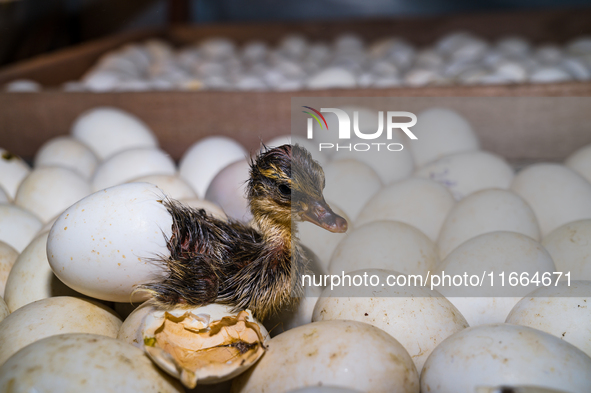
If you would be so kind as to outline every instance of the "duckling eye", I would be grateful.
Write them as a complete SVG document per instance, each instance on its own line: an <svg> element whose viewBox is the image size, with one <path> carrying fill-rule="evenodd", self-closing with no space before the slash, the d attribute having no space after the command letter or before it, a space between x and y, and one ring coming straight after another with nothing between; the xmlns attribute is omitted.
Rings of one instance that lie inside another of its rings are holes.
<svg viewBox="0 0 591 393"><path fill-rule="evenodd" d="M278 188L280 192L283 196L290 196L291 194L291 189L289 186L282 184L278 186Z"/></svg>

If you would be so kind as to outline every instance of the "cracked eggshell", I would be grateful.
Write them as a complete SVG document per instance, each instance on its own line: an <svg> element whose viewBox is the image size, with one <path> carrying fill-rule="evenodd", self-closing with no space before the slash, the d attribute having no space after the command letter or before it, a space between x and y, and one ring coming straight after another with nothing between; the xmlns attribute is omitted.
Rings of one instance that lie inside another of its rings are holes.
<svg viewBox="0 0 591 393"><path fill-rule="evenodd" d="M164 273L161 266L153 259L168 256L167 240L172 236L172 218L162 201L163 195L159 187L146 183L129 183L99 191L81 200L62 213L50 231L47 246L47 254L51 267L58 278L73 289L91 297L109 301L120 302L138 301L145 298L145 293L132 293L137 285L151 282Z"/></svg>
<svg viewBox="0 0 591 393"><path fill-rule="evenodd" d="M42 167L55 166L68 168L78 173L86 179L90 179L93 174L98 163L98 159L94 153L84 144L70 136L60 136L49 140L40 147L35 156L34 167Z"/></svg>
<svg viewBox="0 0 591 393"><path fill-rule="evenodd" d="M190 184L200 198L204 198L207 190L211 182L220 171L232 163L243 159L249 155L241 144L231 138L223 136L212 136L200 140L192 145L184 154L179 163L179 176Z"/></svg>
<svg viewBox="0 0 591 393"><path fill-rule="evenodd" d="M440 108L432 108L417 114L417 123L413 126L411 131L419 138L408 143L417 167L421 167L428 163L445 156L461 152L470 151L479 149L480 145L479 141L468 121L462 116L456 112L448 109Z"/></svg>
<svg viewBox="0 0 591 393"><path fill-rule="evenodd" d="M8 277L11 270L19 254L15 249L8 244L4 242L0 241L0 297L4 297L5 288Z"/></svg>
<svg viewBox="0 0 591 393"><path fill-rule="evenodd" d="M137 392L150 393L184 393L182 386L159 370L140 350L113 338L92 334L73 333L48 337L38 341L22 349L10 358L0 369L0 391L10 391L15 393L36 392L48 392L75 393L81 392L90 393L120 392L125 393Z"/></svg>
<svg viewBox="0 0 591 393"><path fill-rule="evenodd" d="M579 149L573 153L566 159L564 164L578 173L591 183L591 145L587 145Z"/></svg>
<svg viewBox="0 0 591 393"><path fill-rule="evenodd" d="M14 205L4 203L0 203L0 240L6 243L12 247L18 252L22 252L25 248L37 234L43 225L39 218L32 213L24 209Z"/></svg>
<svg viewBox="0 0 591 393"><path fill-rule="evenodd" d="M164 192L168 196L173 199L179 200L197 198L197 195L188 183L176 175L146 175L133 180L130 182L142 182L154 184Z"/></svg>
<svg viewBox="0 0 591 393"><path fill-rule="evenodd" d="M508 315L505 323L526 326L549 333L573 345L591 357L591 328L588 323L591 319L591 281L573 281L569 283L562 281L556 286L542 287L532 292L518 302Z"/></svg>
<svg viewBox="0 0 591 393"><path fill-rule="evenodd" d="M138 118L129 113L116 108L108 107L98 107L90 110L84 113L77 118L72 127L71 132L72 136L90 148L100 160L102 160L118 152L129 149L146 147L157 148L158 144L156 137L150 129Z"/></svg>
<svg viewBox="0 0 591 393"><path fill-rule="evenodd" d="M54 297L37 301L20 308L9 315L0 325L0 365L22 348L38 340L54 335L70 333L91 333L115 338L122 323L112 310L98 303L88 300L71 297Z"/></svg>
<svg viewBox="0 0 591 393"><path fill-rule="evenodd" d="M533 385L576 393L586 393L591 383L591 359L585 353L568 343L544 332L527 327L507 324L493 324L465 329L448 338L433 351L425 364L421 378L421 388L423 392L436 391L440 393L474 393L476 386L515 385Z"/></svg>
<svg viewBox="0 0 591 393"><path fill-rule="evenodd" d="M246 182L250 177L250 165L248 160L244 159L226 166L218 173L210 183L205 195L205 199L219 205L227 216L233 219L241 221L248 222L252 217L246 196Z"/></svg>
<svg viewBox="0 0 591 393"><path fill-rule="evenodd" d="M433 271L440 262L435 244L419 230L405 223L394 221L376 221L356 228L339 243L332 256L328 270L330 274L339 275L361 269L384 269L396 271L405 274L425 274L429 271Z"/></svg>
<svg viewBox="0 0 591 393"><path fill-rule="evenodd" d="M348 292L344 290L341 295L339 290L332 292L329 287L324 290L316 304L311 321L342 320L351 320L370 324L386 332L400 342L409 353L419 373L421 372L424 363L433 349L447 337L463 329L468 327L468 323L457 308L438 292L425 287L411 286L407 287L382 287L372 288L372 297L347 296ZM389 275L399 275L399 273L386 270L370 269L351 273L379 277L380 282L385 283Z"/></svg>
<svg viewBox="0 0 591 393"><path fill-rule="evenodd" d="M486 189L472 194L458 202L451 210L445 220L437 241L440 257L444 258L454 249L469 239L485 233L500 231L509 231L521 233L530 237L536 241L540 241L540 232L536 217L530 206L520 196L509 190L493 189Z"/></svg>
<svg viewBox="0 0 591 393"><path fill-rule="evenodd" d="M0 147L0 185L12 200L15 197L18 187L22 181L30 172L30 168L28 164L19 157Z"/></svg>
<svg viewBox="0 0 591 393"><path fill-rule="evenodd" d="M21 183L16 194L14 203L19 206L33 213L41 219L44 223L49 221L77 201L83 198L91 193L91 187L87 180L77 173L67 168L55 167L35 168Z"/></svg>
<svg viewBox="0 0 591 393"><path fill-rule="evenodd" d="M267 391L277 393L288 392L295 389L322 385L337 386L378 393L419 393L418 374L410 356L400 343L383 331L371 325L354 321L321 321L297 327L275 337L268 342L267 352L256 365L233 381L232 393L246 393Z"/></svg>
<svg viewBox="0 0 591 393"><path fill-rule="evenodd" d="M384 188L377 193L366 203L355 222L355 226L361 226L367 223L382 220L390 220L402 222L413 226L422 231L431 241L436 242L442 225L447 215L455 203L455 199L446 187L433 180L413 177L401 181Z"/></svg>
<svg viewBox="0 0 591 393"><path fill-rule="evenodd" d="M509 164L501 157L491 153L480 151L471 151L446 156L424 166L415 172L415 176L431 179L440 183L447 187L458 201L474 192L489 188L509 189L514 176L513 170Z"/></svg>
<svg viewBox="0 0 591 393"><path fill-rule="evenodd" d="M591 241L591 219L587 219L568 223L554 230L543 239L542 244L550 254L555 264L557 272L570 272L572 279L583 280L591 280ZM565 280L565 277L560 278Z"/></svg>
<svg viewBox="0 0 591 393"><path fill-rule="evenodd" d="M511 189L518 194L529 204L536 215L540 227L542 238L564 224L574 221L591 218L591 184L580 175L564 165L549 163L541 163L529 166L518 173L512 183Z"/></svg>

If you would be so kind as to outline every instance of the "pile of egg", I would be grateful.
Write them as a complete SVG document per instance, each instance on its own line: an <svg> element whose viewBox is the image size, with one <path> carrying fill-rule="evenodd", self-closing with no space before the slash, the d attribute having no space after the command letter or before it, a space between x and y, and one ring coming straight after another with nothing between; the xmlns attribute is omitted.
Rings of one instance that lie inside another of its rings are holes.
<svg viewBox="0 0 591 393"><path fill-rule="evenodd" d="M306 89L349 88L384 88L402 86L537 83L572 81L585 81L591 79L591 37L580 37L562 46L555 44L533 45L523 37L508 37L491 44L481 38L465 32L457 32L443 37L432 46L418 48L400 38L386 38L367 45L359 36L348 34L337 37L333 43L309 42L302 36L292 35L283 38L275 48L260 41L251 41L239 48L231 40L223 38L211 38L189 47L177 50L162 40L150 40L142 44L132 44L105 55L80 80L66 83L63 87L65 91L93 91L200 90L273 90L282 91ZM7 91L37 91L41 87L32 81L18 80L6 86Z"/></svg>
<svg viewBox="0 0 591 393"><path fill-rule="evenodd" d="M326 176L325 199L350 224L347 234L333 234L305 222L299 226L301 242L310 255L314 270L322 274L366 272L385 279L386 275L491 271L541 272L570 271L572 281L509 297L452 297L426 287L374 288L369 296L334 296L328 288L306 287L307 295L296 307L261 323L247 311L237 314L221 304L163 313L148 302L138 307L144 297L130 291L155 273L149 258L167 253L164 235L170 236L172 219L158 201L168 196L222 218L249 219L243 186L248 176L248 152L232 138L215 136L202 139L189 148L178 165L158 147L157 139L147 126L134 116L113 108L97 108L79 116L68 135L55 138L42 145L32 166L6 151L0 150L0 296L0 391L36 392L291 392L295 393L400 392L409 393L588 392L591 385L591 296L591 144L572 154L564 163L538 163L516 172L502 157L482 150L469 122L451 110L434 108L419 113L413 131L419 139L405 144L405 149L395 154L360 155L350 152L317 152L308 140L286 136L265 143L271 147L292 141L306 146L323 166ZM190 336L222 323L226 335L246 340L256 348L240 354L238 363L220 352L215 354L225 361L214 364L181 363L152 344L168 325L183 332L184 352L207 348L207 338Z"/></svg>

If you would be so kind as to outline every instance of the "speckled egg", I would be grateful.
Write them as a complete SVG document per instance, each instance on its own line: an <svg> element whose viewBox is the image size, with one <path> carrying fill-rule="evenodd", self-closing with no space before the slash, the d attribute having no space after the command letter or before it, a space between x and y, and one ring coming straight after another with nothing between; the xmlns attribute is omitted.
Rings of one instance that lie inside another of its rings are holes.
<svg viewBox="0 0 591 393"><path fill-rule="evenodd" d="M0 241L0 297L5 297L4 292L7 279L11 269L15 262L19 254L13 247L4 242Z"/></svg>
<svg viewBox="0 0 591 393"><path fill-rule="evenodd" d="M591 219L585 219L568 223L556 229L543 238L542 244L550 254L555 264L557 271L565 273L570 272L572 280L591 280Z"/></svg>

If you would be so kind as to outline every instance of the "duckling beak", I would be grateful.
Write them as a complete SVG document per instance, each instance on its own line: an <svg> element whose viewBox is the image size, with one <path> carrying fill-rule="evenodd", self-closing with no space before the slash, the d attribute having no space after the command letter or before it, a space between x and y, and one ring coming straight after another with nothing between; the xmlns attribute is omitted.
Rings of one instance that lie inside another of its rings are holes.
<svg viewBox="0 0 591 393"><path fill-rule="evenodd" d="M323 200L312 201L308 206L308 209L301 215L301 219L312 223L333 233L343 233L347 231L348 225L347 221L344 218L333 212L329 205Z"/></svg>

